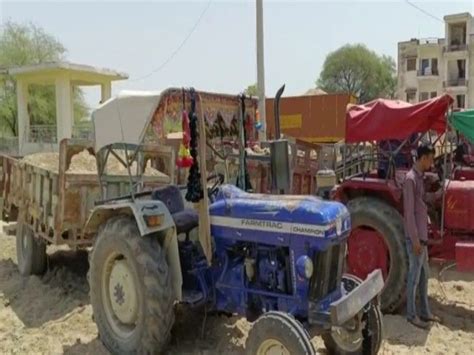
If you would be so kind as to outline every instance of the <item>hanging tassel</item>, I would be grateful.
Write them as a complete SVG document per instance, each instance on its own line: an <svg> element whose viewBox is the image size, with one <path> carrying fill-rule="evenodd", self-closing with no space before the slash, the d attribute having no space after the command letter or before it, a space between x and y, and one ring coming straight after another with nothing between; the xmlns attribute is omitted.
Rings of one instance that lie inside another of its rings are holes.
<svg viewBox="0 0 474 355"><path fill-rule="evenodd" d="M195 203L199 202L203 198L204 194L203 188L201 182L201 174L199 169L198 158L198 149L197 151L198 143L198 120L197 116L195 112L196 108L196 103L194 95L194 90L191 90L191 110L189 116L190 140L189 144L190 150L190 154L193 160L192 166L190 167L189 172L187 188L187 192L185 197L187 201Z"/></svg>
<svg viewBox="0 0 474 355"><path fill-rule="evenodd" d="M190 153L189 147L191 139L190 133L190 129L189 118L187 112L183 109L182 118L182 126L183 136L178 155L176 162L177 167L182 168L188 168L192 166L194 161Z"/></svg>

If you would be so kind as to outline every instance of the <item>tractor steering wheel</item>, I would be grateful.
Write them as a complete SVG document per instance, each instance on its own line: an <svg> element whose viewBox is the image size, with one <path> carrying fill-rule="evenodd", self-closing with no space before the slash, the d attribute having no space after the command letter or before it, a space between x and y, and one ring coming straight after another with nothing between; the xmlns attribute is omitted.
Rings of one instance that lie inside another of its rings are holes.
<svg viewBox="0 0 474 355"><path fill-rule="evenodd" d="M222 185L225 179L224 175L223 174L215 173L217 174L212 174L207 178L207 182L209 182L215 180L213 185L212 186L207 188L207 192L210 200L213 201L215 196L217 193L220 185Z"/></svg>

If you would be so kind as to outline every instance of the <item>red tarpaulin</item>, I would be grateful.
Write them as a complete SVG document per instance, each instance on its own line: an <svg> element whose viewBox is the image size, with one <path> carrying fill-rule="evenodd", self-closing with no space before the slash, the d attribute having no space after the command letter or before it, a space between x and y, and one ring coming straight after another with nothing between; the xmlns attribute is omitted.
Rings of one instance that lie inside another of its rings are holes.
<svg viewBox="0 0 474 355"><path fill-rule="evenodd" d="M434 130L440 133L444 132L446 127L446 113L453 100L447 93L443 95L426 101L415 104L400 101L379 99L363 105L354 105L348 108L346 115L346 142L351 143L366 141L376 141L394 139L404 139L415 133L422 133L430 130Z"/></svg>

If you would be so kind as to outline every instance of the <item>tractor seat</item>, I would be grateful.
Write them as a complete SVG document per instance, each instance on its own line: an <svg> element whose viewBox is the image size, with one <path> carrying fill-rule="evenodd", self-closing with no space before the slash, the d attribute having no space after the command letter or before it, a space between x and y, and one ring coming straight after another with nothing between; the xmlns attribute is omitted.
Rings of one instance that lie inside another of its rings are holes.
<svg viewBox="0 0 474 355"><path fill-rule="evenodd" d="M168 185L170 186L161 187L154 190L153 191L151 196L153 200L158 200L164 203L167 207L173 219L176 226L178 235L184 233L188 237L191 230L198 226L199 222L199 214L193 209L189 208L185 208L183 198L180 189L174 185Z"/></svg>

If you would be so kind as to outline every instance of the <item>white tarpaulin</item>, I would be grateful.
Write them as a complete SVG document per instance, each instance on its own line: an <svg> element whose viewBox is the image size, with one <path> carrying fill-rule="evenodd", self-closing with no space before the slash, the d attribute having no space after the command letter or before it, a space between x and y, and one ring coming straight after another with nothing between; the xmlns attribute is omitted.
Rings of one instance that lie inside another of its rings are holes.
<svg viewBox="0 0 474 355"><path fill-rule="evenodd" d="M140 91L122 91L115 97L108 100L92 112L92 119L94 127L95 139L95 148L96 152L108 145L118 143L137 144L141 144L145 131L149 124L160 101L160 94L156 92Z"/></svg>

